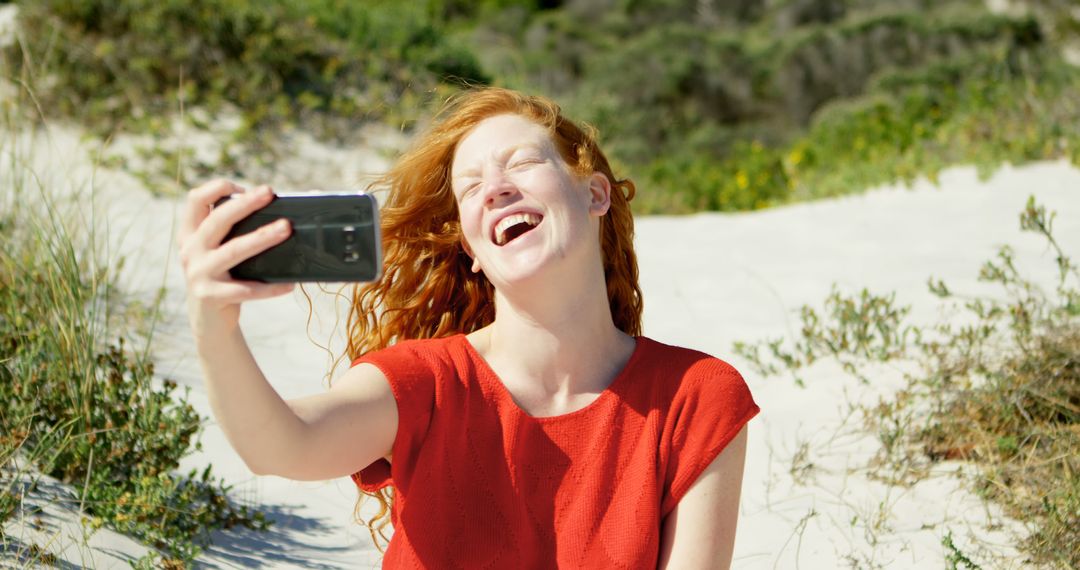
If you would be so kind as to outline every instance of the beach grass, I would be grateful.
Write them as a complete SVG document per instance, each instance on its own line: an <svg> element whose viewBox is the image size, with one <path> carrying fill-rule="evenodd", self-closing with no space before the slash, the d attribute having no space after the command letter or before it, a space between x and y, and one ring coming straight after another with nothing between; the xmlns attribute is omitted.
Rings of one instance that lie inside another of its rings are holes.
<svg viewBox="0 0 1080 570"><path fill-rule="evenodd" d="M93 180L73 182L74 188L57 187L68 182L33 169L34 139L46 136L18 121L18 128L6 123L0 142L3 193L0 202L0 390L0 529L13 520L44 516L25 509L42 473L71 487L74 496L62 507L80 513L86 533L106 525L146 543L150 553L139 565L181 567L198 556L213 530L241 526L262 530L269 524L262 514L229 498L229 487L210 470L176 472L181 459L197 449L202 420L174 381L156 376L149 342L133 333L134 319L156 319L156 308L138 308L116 286L121 259L109 255L102 220L95 219ZM52 554L47 544L26 544L0 530L3 553L30 565L47 561Z"/></svg>
<svg viewBox="0 0 1080 570"><path fill-rule="evenodd" d="M1053 216L1031 198L1020 215L1020 229L1042 236L1053 254L1057 279L1052 291L1045 291L1020 272L1012 249L1005 245L981 269L978 280L1000 286L1000 296L971 295L951 290L942 280L928 279L929 290L968 315L930 326L915 325L905 319L910 307L896 306L895 295L876 295L866 290L850 296L834 290L821 308L802 307L799 331L795 338L736 343L735 348L764 377L789 372L801 383L798 371L821 359L832 358L865 383L874 381L863 373L867 364L903 360L918 364L918 372L905 374L907 384L898 392L862 408L865 430L878 436L880 449L867 467L875 478L893 485L908 486L928 477L932 467L948 460L973 466L966 483L979 496L1000 506L1007 515L1026 524L1027 534L1016 539L1029 562L1043 568L1080 568L1080 269L1053 236ZM949 533L941 541L951 568L976 568L980 565L957 547Z"/></svg>

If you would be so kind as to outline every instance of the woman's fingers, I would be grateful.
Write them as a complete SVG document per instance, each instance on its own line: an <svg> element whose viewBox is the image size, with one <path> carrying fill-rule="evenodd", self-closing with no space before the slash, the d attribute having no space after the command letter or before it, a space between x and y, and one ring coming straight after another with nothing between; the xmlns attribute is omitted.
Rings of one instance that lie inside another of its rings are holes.
<svg viewBox="0 0 1080 570"><path fill-rule="evenodd" d="M251 190L247 190L228 181L217 180L194 189L189 192L180 231L181 244L210 250L218 246L226 236L232 227L243 218L267 205L273 198L272 188L265 186L261 186ZM230 196L219 205L215 206L219 201Z"/></svg>
<svg viewBox="0 0 1080 570"><path fill-rule="evenodd" d="M197 230L210 213L212 205L218 200L226 196L243 191L245 189L227 180L218 179L206 183L189 191L187 195L187 199L181 220L179 231L181 242Z"/></svg>
<svg viewBox="0 0 1080 570"><path fill-rule="evenodd" d="M273 198L273 192L269 186L261 186L240 194L235 194L229 199L214 207L196 233L203 247L210 249L219 246L233 226L247 216L269 204Z"/></svg>
<svg viewBox="0 0 1080 570"><path fill-rule="evenodd" d="M258 282L233 280L227 271L235 265L288 239L291 229L287 220L281 220L222 243L232 226L246 216L268 204L273 198L272 189L264 186L249 191L226 180L215 180L191 190L188 195L179 230L180 260L184 270L190 296L201 304L222 308L249 300L281 295L294 289L292 284L269 284ZM219 207L216 203L229 196Z"/></svg>
<svg viewBox="0 0 1080 570"><path fill-rule="evenodd" d="M209 272L215 274L233 267L241 262L281 243L287 239L291 233L291 227L287 219L279 219L252 232L238 236L226 242L207 254L207 260L210 265Z"/></svg>
<svg viewBox="0 0 1080 570"><path fill-rule="evenodd" d="M188 202L185 208L179 236L180 261L184 267L219 247L233 226L243 218L267 205L273 198L273 191L267 186L261 186L249 191L228 181L217 180L189 191ZM220 205L214 206L220 201Z"/></svg>

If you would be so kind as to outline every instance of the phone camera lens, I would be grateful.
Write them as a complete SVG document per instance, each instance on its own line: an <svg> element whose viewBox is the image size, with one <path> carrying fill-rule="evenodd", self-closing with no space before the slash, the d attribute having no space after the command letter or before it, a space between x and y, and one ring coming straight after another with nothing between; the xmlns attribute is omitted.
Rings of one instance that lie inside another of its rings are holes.
<svg viewBox="0 0 1080 570"><path fill-rule="evenodd" d="M343 256L343 260L347 263L353 263L359 260L360 256L356 246L347 238L343 248L344 251ZM346 234L347 237L350 234Z"/></svg>

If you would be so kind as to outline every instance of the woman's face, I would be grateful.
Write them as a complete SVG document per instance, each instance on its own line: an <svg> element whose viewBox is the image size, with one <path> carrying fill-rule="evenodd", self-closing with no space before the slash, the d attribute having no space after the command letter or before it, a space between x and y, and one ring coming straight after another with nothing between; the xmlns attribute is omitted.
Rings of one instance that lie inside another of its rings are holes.
<svg viewBox="0 0 1080 570"><path fill-rule="evenodd" d="M452 189L457 202L466 246L474 261L473 271L482 270L495 286L513 283L533 276L550 264L581 258L593 247L598 251L598 217L607 212L610 187L607 178L599 173L585 179L575 176L557 149L547 129L519 115L505 114L486 118L459 142L453 160L451 172Z"/></svg>

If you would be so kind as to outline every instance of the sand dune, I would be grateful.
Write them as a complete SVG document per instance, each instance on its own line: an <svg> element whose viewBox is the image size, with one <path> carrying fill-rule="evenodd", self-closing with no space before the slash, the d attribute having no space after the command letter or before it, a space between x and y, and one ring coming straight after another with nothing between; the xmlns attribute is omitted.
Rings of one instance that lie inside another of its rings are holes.
<svg viewBox="0 0 1080 570"><path fill-rule="evenodd" d="M743 371L763 412L752 423L734 568L943 567L941 537L949 531L963 551L998 560L993 566L1020 567L1009 532L1024 532L1021 523L1005 519L962 487L955 464L941 464L939 473L911 488L889 487L866 476L864 466L877 443L850 411L851 405L887 396L900 385L900 370L883 365L868 385L845 376L834 363L822 362L804 373L805 388L786 377L759 378L732 351L732 342L788 335L798 322L795 310L802 304L820 305L833 284L851 293L865 286L878 293L896 291L898 302L913 305L912 320L927 323L939 317L939 303L926 290L927 277L943 278L955 291L987 291L976 279L979 266L1006 242L1014 247L1021 264L1046 284L1053 277L1053 258L1038 238L1019 232L1018 215L1030 194L1059 214L1054 229L1061 244L1076 254L1080 247L1080 171L1057 161L1003 169L986 182L978 181L973 168L955 168L942 175L940 187L881 188L859 195L750 213L638 218L636 238L645 300L645 332L654 339L696 348L727 359ZM236 496L264 508L277 523L270 533L221 533L201 561L208 567L353 568L379 565L366 530L350 521L357 492L348 480L305 484L249 474L211 420L206 426L203 450L187 459L184 468L212 464L217 473L236 486ZM191 387L191 402L203 415L210 416L183 310L183 284L171 238L178 200L151 197L134 178L118 171L96 171L96 223L107 224L113 250L127 259L123 286L144 296L165 285L164 319L154 338L159 374ZM307 336L340 351L340 338L331 337L335 315L333 296L316 294L317 322L308 332L306 301L297 295L245 305L241 319L246 336L271 382L287 397L322 391L330 355ZM125 558L139 553L141 546L104 530L89 538L90 550L78 547L80 532L72 516L52 507L45 533L20 526L26 537L56 537L49 546L74 566L126 567ZM38 168L68 182L87 179L92 170L89 149L71 133L57 130L37 143ZM372 151L369 164L378 168L381 154Z"/></svg>

